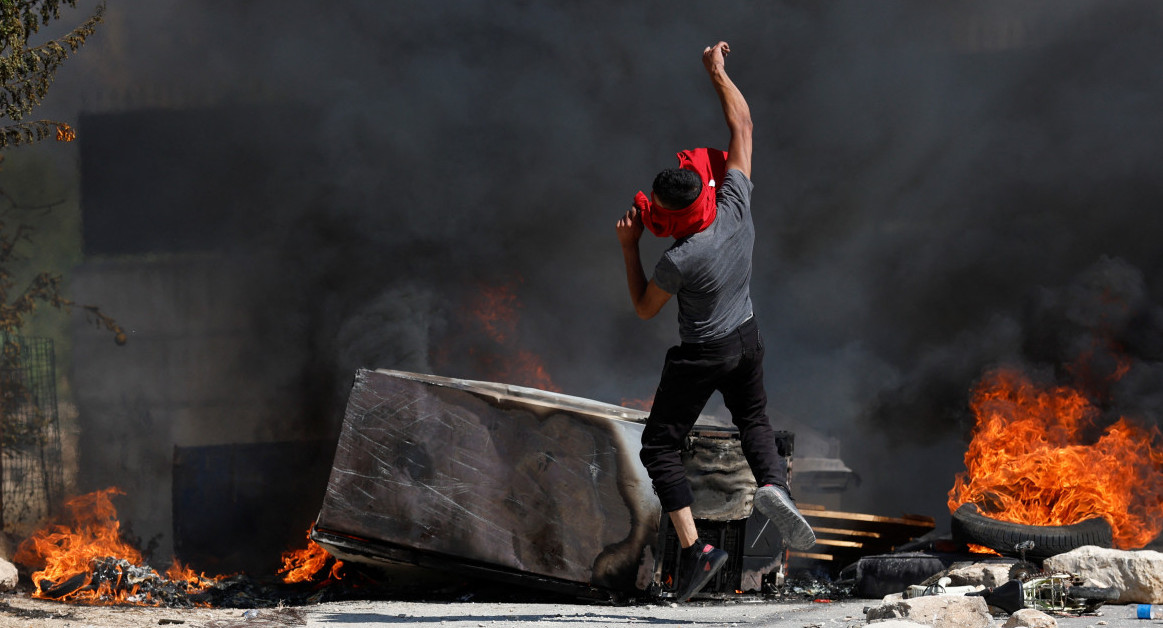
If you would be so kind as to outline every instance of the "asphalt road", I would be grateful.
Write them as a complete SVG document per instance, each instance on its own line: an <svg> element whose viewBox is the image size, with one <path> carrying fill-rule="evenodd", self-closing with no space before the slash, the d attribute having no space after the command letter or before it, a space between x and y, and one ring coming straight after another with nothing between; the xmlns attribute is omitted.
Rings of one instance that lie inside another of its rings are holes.
<svg viewBox="0 0 1163 628"><path fill-rule="evenodd" d="M868 625L864 612L865 607L878 604L878 600L856 599L829 603L795 602L718 603L673 605L609 606L554 604L470 603L435 604L408 602L343 602L323 604L310 608L307 614L307 626L324 628L379 628L399 624L412 624L471 628L486 627L526 627L594 628L604 626L765 626L793 628L844 628ZM1100 609L1101 614L1081 617L1057 617L1058 625L1065 628L1103 627L1110 628L1127 628L1163 624L1163 620L1143 621L1124 617L1132 611L1128 606L1111 606ZM1006 617L995 619L995 625L1001 627Z"/></svg>
<svg viewBox="0 0 1163 628"><path fill-rule="evenodd" d="M35 600L19 594L0 594L0 628L146 628L160 625L182 628L284 628L304 626L319 628L385 628L398 625L480 628L484 627L595 628L606 626L767 626L789 628L845 628L866 626L864 607L879 604L878 600L852 599L830 603L798 602L699 602L684 604L617 605L512 601L494 602L342 601L291 607L250 610L223 608L94 607ZM1106 606L1098 615L1056 618L1062 628L1129 628L1163 624L1163 620L1144 621L1127 618L1132 609L1127 606ZM1007 617L998 617L993 624L1000 628Z"/></svg>

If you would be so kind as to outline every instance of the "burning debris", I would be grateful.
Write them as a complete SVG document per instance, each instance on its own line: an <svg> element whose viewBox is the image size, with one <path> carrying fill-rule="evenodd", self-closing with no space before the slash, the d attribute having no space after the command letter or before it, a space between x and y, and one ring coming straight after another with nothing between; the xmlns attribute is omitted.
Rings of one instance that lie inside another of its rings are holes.
<svg viewBox="0 0 1163 628"><path fill-rule="evenodd" d="M89 569L75 574L67 579L55 582L46 578L35 581L36 587L35 597L65 601L79 601L98 604L120 604L179 607L207 604L199 597L217 583L219 579L210 579L194 576L188 580L168 572L163 576L147 565L137 565L125 559L106 557L92 559Z"/></svg>
<svg viewBox="0 0 1163 628"><path fill-rule="evenodd" d="M1000 521L1041 526L1066 526L1101 516L1111 525L1114 546L1125 549L1143 547L1163 531L1163 451L1158 427L1140 428L1125 417L1102 429L1097 423L1099 409L1078 390L1063 386L1040 386L1015 369L1001 369L988 374L977 387L971 405L978 424L965 457L967 471L956 478L948 503L952 513L964 504L973 504L990 517ZM1012 547L992 547L1002 552L1012 551Z"/></svg>
<svg viewBox="0 0 1163 628"><path fill-rule="evenodd" d="M342 579L344 563L334 558L311 538L311 530L309 529L306 536L308 543L307 548L300 550L291 550L283 553L282 558L283 565L277 573L283 574L283 582L289 584L316 581L318 574L327 570L327 576L323 583ZM328 571L327 564L332 564Z"/></svg>
<svg viewBox="0 0 1163 628"><path fill-rule="evenodd" d="M111 497L123 494L115 487L68 499L62 522L44 527L22 543L15 556L15 561L32 569L33 598L93 605L128 605L173 607L222 606L252 608L342 599L352 591L330 586L342 578L343 563L334 559L311 540L306 549L284 552L281 582L258 580L242 574L212 577L196 572L176 559L163 574L144 563L142 553L121 538L121 528ZM377 583L365 577L357 583L367 591L372 591Z"/></svg>
<svg viewBox="0 0 1163 628"><path fill-rule="evenodd" d="M122 540L117 512L111 501L112 496L123 494L115 487L73 498L64 503L66 523L51 525L41 529L21 544L15 556L15 561L38 570L31 575L34 597L91 604L190 605L201 602L195 598L218 584L223 578L211 578L195 573L175 560L164 576L144 563L141 552Z"/></svg>

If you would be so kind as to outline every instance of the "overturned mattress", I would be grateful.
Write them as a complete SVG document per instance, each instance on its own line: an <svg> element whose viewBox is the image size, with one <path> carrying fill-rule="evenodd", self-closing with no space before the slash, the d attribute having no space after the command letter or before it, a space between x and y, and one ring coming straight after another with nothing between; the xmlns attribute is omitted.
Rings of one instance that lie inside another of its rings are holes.
<svg viewBox="0 0 1163 628"><path fill-rule="evenodd" d="M646 590L655 576L660 508L638 456L645 413L613 405L527 388L387 370L358 372L348 403L327 490L311 537L339 558L359 562L408 564L521 579L564 588L633 591Z"/></svg>

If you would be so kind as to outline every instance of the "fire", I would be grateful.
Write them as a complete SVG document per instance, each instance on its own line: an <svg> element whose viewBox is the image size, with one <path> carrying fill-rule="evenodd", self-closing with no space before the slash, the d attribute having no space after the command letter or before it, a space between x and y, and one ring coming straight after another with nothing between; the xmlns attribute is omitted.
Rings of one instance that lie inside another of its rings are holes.
<svg viewBox="0 0 1163 628"><path fill-rule="evenodd" d="M307 532L308 545L305 549L287 551L282 554L283 567L277 572L284 575L282 580L286 583L292 583L307 582L313 580L318 573L325 569L327 562L332 559L330 554L310 538L310 530ZM344 563L336 559L328 574L328 580L337 580L342 579L341 569Z"/></svg>
<svg viewBox="0 0 1163 628"><path fill-rule="evenodd" d="M33 573L34 597L97 604L127 604L150 605L160 604L149 591L142 591L142 584L147 582L152 586L162 580L161 576L147 566L141 566L142 554L120 538L120 523L110 497L125 494L115 487L72 498L64 503L67 523L47 526L36 532L21 544L14 557L15 561L38 570ZM215 583L216 579L196 574L175 559L167 574L171 584L179 583L183 593L198 593Z"/></svg>
<svg viewBox="0 0 1163 628"><path fill-rule="evenodd" d="M65 123L57 123L56 136L56 140L62 142L73 142L76 138L76 134L74 129L69 125Z"/></svg>
<svg viewBox="0 0 1163 628"><path fill-rule="evenodd" d="M512 284L483 285L470 306L473 318L485 334L504 355L497 355L490 351L478 353L475 349L469 351L488 372L488 377L496 380L558 393L560 389L554 384L541 358L532 352L514 347L513 340L519 327L519 316L518 311L521 307Z"/></svg>
<svg viewBox="0 0 1163 628"><path fill-rule="evenodd" d="M492 286L486 285L481 287L473 305L472 310L476 318L488 337L498 344L504 344L508 338L512 336L516 329L518 320L517 309L519 304L512 285L502 285Z"/></svg>
<svg viewBox="0 0 1163 628"><path fill-rule="evenodd" d="M650 411L652 408L654 397L653 394L651 397L639 399L623 398L620 403L621 406L628 408L646 411Z"/></svg>
<svg viewBox="0 0 1163 628"><path fill-rule="evenodd" d="M952 512L963 503L974 502L988 515L999 520L1032 525L1068 525L1101 515L1111 524L1115 547L1126 549L1143 547L1163 531L1163 452L1159 448L1163 437L1157 427L1143 428L1123 418L1103 429L1097 430L1098 408L1077 390L1064 386L1038 386L1017 369L1000 369L987 375L976 388L970 406L976 418L974 436L965 455L966 472L957 475L947 503Z"/></svg>

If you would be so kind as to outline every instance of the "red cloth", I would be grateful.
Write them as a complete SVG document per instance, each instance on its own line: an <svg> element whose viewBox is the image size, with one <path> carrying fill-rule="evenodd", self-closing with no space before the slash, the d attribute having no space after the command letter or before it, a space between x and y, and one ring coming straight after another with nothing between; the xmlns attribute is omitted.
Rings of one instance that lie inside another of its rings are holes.
<svg viewBox="0 0 1163 628"><path fill-rule="evenodd" d="M697 148L677 153L680 168L694 171L703 180L703 188L698 198L686 208L673 210L654 205L646 194L639 191L634 200L634 205L639 211L644 225L657 236L681 238L700 232L712 224L716 216L716 197L717 185L725 177L726 152L707 148Z"/></svg>

